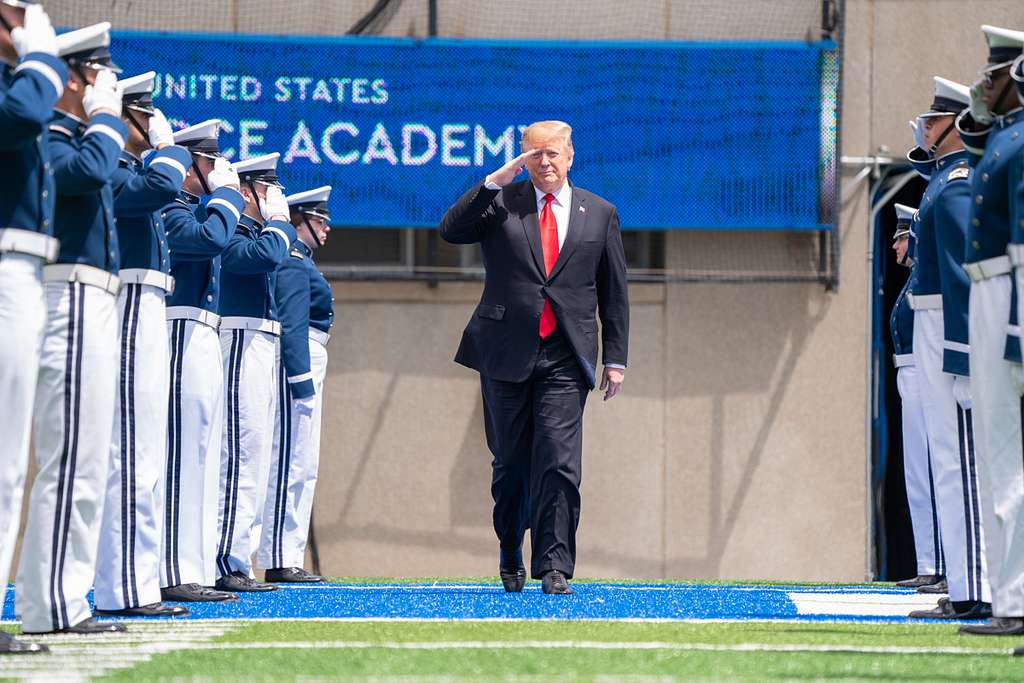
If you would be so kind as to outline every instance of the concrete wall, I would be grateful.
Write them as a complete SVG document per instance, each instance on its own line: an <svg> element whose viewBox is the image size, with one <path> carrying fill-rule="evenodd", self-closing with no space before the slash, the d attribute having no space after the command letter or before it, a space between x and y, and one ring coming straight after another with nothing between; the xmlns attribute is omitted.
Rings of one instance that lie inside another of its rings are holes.
<svg viewBox="0 0 1024 683"><path fill-rule="evenodd" d="M631 361L623 394L608 404L593 394L586 417L580 576L814 579L864 579L868 572L867 418L869 285L867 186L845 192L839 230L843 258L838 294L815 284L678 284L633 286ZM335 575L478 575L494 573L496 546L490 526L489 473L477 377L450 360L480 290L477 283L444 284L335 282L337 324L331 346L321 472L315 515L323 571ZM847 0L842 152L851 155L871 154L883 144L902 154L909 142L905 121L929 103L932 72L968 82L985 55L978 23L1024 24L1019 2L970 0ZM593 21L561 24L572 37L803 37L817 17L802 1L718 3L735 14L725 24L707 19L716 2L619 3L604 1L566 4L567 12ZM807 244L786 235L749 235L738 244L734 237L681 233L668 235L666 265L671 269L719 262L723 253L741 251L783 263L805 259ZM77 3L47 2L64 24L110 17L138 28L195 28L195 9L151 1ZM495 24L471 2L442 2L442 33L458 35L530 35L530 23ZM211 4L205 28L259 30L270 3L244 2ZM298 3L312 11L341 13L314 26L345 25L364 10L348 3ZM387 32L423 34L422 13L407 1ZM307 30L305 19L274 30Z"/></svg>

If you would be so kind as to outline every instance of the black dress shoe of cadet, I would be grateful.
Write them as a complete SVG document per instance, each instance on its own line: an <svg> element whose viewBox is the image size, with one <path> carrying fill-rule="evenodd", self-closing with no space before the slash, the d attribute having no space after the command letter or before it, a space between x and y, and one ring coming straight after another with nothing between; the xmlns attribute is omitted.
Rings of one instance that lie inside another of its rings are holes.
<svg viewBox="0 0 1024 683"><path fill-rule="evenodd" d="M181 617L190 615L188 608L178 605L168 605L158 602L140 606L115 610L108 610L96 609L97 614L104 616L131 617Z"/></svg>
<svg viewBox="0 0 1024 683"><path fill-rule="evenodd" d="M935 575L919 575L912 578L896 582L896 586L906 588L918 588L922 586L931 585L936 583L942 578Z"/></svg>
<svg viewBox="0 0 1024 683"><path fill-rule="evenodd" d="M215 587L218 591L239 592L266 592L278 590L276 585L266 583L258 582L247 575L239 571L235 571L228 575L224 576L217 580Z"/></svg>
<svg viewBox="0 0 1024 683"><path fill-rule="evenodd" d="M978 601L966 601L958 604L948 600L940 600L935 608L928 610L917 610L910 613L908 618L925 619L956 620L973 620L988 619L992 617L991 604Z"/></svg>
<svg viewBox="0 0 1024 683"><path fill-rule="evenodd" d="M522 557L522 553L521 548L513 551L500 550L499 573L505 592L510 593L517 593L522 592L527 580L526 572Z"/></svg>
<svg viewBox="0 0 1024 683"><path fill-rule="evenodd" d="M545 594L555 594L568 595L573 593L563 573L557 570L552 570L543 575L542 580L542 589Z"/></svg>
<svg viewBox="0 0 1024 683"><path fill-rule="evenodd" d="M31 632L23 632L27 635L68 634L89 635L119 633L127 631L125 625L117 622L102 622L96 621L93 617L89 617L78 623L69 627L53 631Z"/></svg>
<svg viewBox="0 0 1024 683"><path fill-rule="evenodd" d="M31 643L18 640L10 634L0 630L0 656L4 655L23 654L41 654L49 652L49 648L43 644Z"/></svg>
<svg viewBox="0 0 1024 683"><path fill-rule="evenodd" d="M265 570L264 581L275 583L315 583L324 581L322 577L311 573L299 567L287 567L283 568L273 568Z"/></svg>
<svg viewBox="0 0 1024 683"><path fill-rule="evenodd" d="M1024 635L1024 618L1014 617L995 617L984 623L974 624L968 624L960 626L958 633L972 635L984 635L1003 636Z"/></svg>
<svg viewBox="0 0 1024 683"><path fill-rule="evenodd" d="M162 601L181 602L232 602L240 599L237 594L229 592L216 590L196 583L188 583L169 587L161 588L161 597Z"/></svg>
<svg viewBox="0 0 1024 683"><path fill-rule="evenodd" d="M916 589L918 593L927 594L948 594L948 584L945 577L941 577L937 582L930 584L920 586Z"/></svg>

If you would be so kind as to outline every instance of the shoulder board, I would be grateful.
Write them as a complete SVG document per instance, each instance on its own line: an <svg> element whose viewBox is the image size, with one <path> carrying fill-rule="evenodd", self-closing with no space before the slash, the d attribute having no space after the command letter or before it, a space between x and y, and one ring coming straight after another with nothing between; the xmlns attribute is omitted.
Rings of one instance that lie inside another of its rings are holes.
<svg viewBox="0 0 1024 683"><path fill-rule="evenodd" d="M965 179L969 178L970 173L970 169L966 166L959 166L951 170L947 178L950 181L961 179Z"/></svg>
<svg viewBox="0 0 1024 683"><path fill-rule="evenodd" d="M62 134L70 138L73 137L73 133L68 129L60 125L56 124L49 124L49 131Z"/></svg>
<svg viewBox="0 0 1024 683"><path fill-rule="evenodd" d="M305 258L301 251L296 248L294 248L290 250L290 255L299 259L303 259Z"/></svg>

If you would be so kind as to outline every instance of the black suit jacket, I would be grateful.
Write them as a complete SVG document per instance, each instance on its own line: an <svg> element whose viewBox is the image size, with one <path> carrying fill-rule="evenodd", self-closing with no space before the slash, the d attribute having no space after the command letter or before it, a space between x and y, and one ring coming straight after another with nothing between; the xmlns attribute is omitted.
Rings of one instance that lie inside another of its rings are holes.
<svg viewBox="0 0 1024 683"><path fill-rule="evenodd" d="M444 214L439 231L444 240L458 244L481 243L486 274L483 296L465 330L455 360L489 378L512 382L526 381L533 369L539 346L539 321L545 297L550 300L559 330L572 347L591 388L595 385L598 329L595 312L600 316L605 363L627 365L629 309L625 259L616 207L594 194L573 185L566 238L550 276L545 275L536 196L532 183L528 180L490 191L481 183L467 192Z"/></svg>

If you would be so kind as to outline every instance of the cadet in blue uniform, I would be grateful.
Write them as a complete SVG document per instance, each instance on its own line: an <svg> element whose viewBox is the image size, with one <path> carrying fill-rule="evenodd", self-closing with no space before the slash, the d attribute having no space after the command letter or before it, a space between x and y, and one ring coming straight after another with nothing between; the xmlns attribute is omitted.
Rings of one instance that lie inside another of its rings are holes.
<svg viewBox="0 0 1024 683"><path fill-rule="evenodd" d="M949 594L935 609L912 612L911 617L945 619L983 619L991 616L972 431L967 335L967 302L969 285L961 267L971 188L967 156L955 127L955 117L970 101L968 87L935 77L932 110L922 115L925 141L936 162L918 211L916 229L915 281L911 301L914 311L913 350L929 445Z"/></svg>
<svg viewBox="0 0 1024 683"><path fill-rule="evenodd" d="M167 299L167 324L171 353L166 470L161 495L163 538L160 569L163 600L202 602L237 600L237 594L212 589L216 579L217 523L223 420L223 365L219 335L220 256L234 232L245 203L239 191L239 179L219 150L220 120L212 119L174 133L174 141L191 152L190 166L180 196L163 209L163 220L171 253L171 272L175 279L175 290Z"/></svg>
<svg viewBox="0 0 1024 683"><path fill-rule="evenodd" d="M119 251L113 213L113 195L110 183L128 132L119 117L123 103L109 56L109 23L104 23L57 36L58 53L69 66L70 77L49 128L49 143L57 194L54 231L60 242L58 263L43 268L47 316L35 406L34 435L38 472L33 486L17 577L17 606L25 633L67 632L86 633L121 631L122 624L94 622L86 596L93 582L112 429L117 377L117 306Z"/></svg>
<svg viewBox="0 0 1024 683"><path fill-rule="evenodd" d="M897 385L901 400L904 472L906 493L912 525L918 574L913 578L898 582L900 586L917 588L944 583L944 572L933 480L925 422L913 352L913 329L914 315L908 296L915 284L912 272L897 299L890 318L890 328L894 349L894 364L897 370ZM900 265L912 267L913 237L911 227L915 209L896 203L897 225L893 247Z"/></svg>
<svg viewBox="0 0 1024 683"><path fill-rule="evenodd" d="M28 456L32 411L46 311L42 279L42 265L56 258L58 243L51 235L55 196L45 127L62 92L68 71L58 57L55 33L45 12L37 2L0 1L0 69L0 176L5 190L0 195L0 227L0 259L0 358L0 434L4 435L0 450L0 605L4 599L18 530ZM25 643L0 630L0 655L47 652L45 645Z"/></svg>
<svg viewBox="0 0 1024 683"><path fill-rule="evenodd" d="M1024 45L1023 32L982 26L989 48L988 65L982 71L982 78L972 90L972 108L958 120L970 148L982 154L976 161L965 263L972 282L970 294L970 363L974 394L976 438L987 549L995 619L988 624L961 627L964 633L1003 635L1024 633L1024 525L1021 520L1024 480L1022 465L1020 352L1010 259L1006 256L1015 220L1009 203L1021 177L1024 119L1007 70ZM1007 338L1008 323L1015 334Z"/></svg>
<svg viewBox="0 0 1024 683"><path fill-rule="evenodd" d="M319 460L320 429L330 327L333 321L333 300L330 285L313 262L313 250L323 245L330 230L327 204L332 187L326 186L287 197L297 237L286 260L278 267L275 297L282 328L278 407L275 420L273 453L257 563L264 571L267 582L315 582L323 579L303 569Z"/></svg>
<svg viewBox="0 0 1024 683"><path fill-rule="evenodd" d="M259 543L262 512L268 486L274 419L278 390L278 345L280 329L274 302L275 273L279 264L286 258L296 235L288 220L289 208L277 179L276 164L279 157L276 153L234 163L246 202L245 211L222 258L223 278L220 303L222 347L226 393L225 422L221 466L221 503L219 512L218 589L229 591L253 591L274 590L277 586L253 580L252 557Z"/></svg>
<svg viewBox="0 0 1024 683"><path fill-rule="evenodd" d="M169 359L166 327L165 296L173 290L168 248L160 210L177 196L192 158L186 148L174 146L170 124L151 102L155 71L119 81L123 95L123 118L128 127L128 139L112 181L120 258L121 289L117 300L120 349L117 397L95 586L94 603L99 614L123 616L187 616L185 607L161 604L159 569L161 525L156 502L166 456Z"/></svg>

